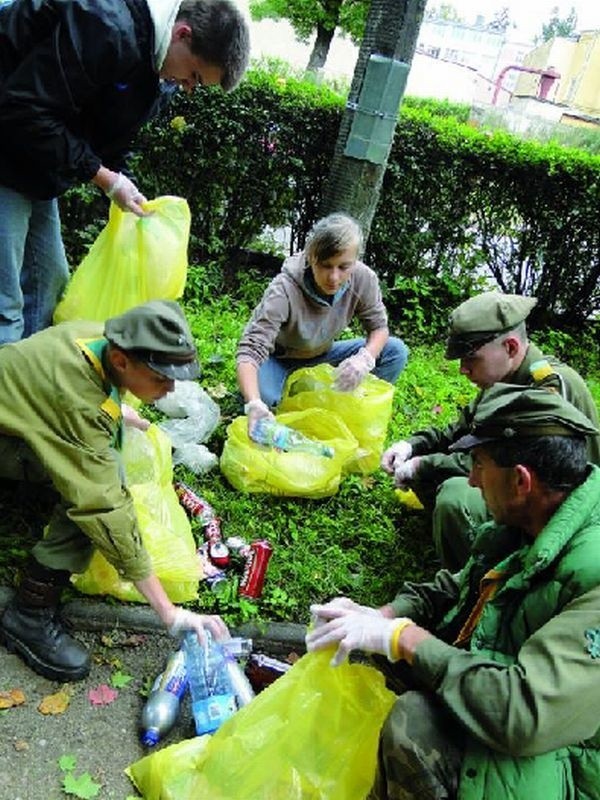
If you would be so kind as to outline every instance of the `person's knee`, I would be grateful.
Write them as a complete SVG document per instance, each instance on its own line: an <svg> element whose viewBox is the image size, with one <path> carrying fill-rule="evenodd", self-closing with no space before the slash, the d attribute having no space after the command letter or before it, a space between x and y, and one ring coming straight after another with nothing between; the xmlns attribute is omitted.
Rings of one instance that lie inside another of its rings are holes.
<svg viewBox="0 0 600 800"><path fill-rule="evenodd" d="M406 365L409 353L409 349L402 340L396 337L390 337L385 346L377 361L377 365L374 371L377 376L393 384Z"/></svg>
<svg viewBox="0 0 600 800"><path fill-rule="evenodd" d="M476 528L488 519L488 513L480 490L468 485L468 478L456 476L445 480L438 488L432 516L432 526L434 545L444 567L456 572L463 567L469 555Z"/></svg>

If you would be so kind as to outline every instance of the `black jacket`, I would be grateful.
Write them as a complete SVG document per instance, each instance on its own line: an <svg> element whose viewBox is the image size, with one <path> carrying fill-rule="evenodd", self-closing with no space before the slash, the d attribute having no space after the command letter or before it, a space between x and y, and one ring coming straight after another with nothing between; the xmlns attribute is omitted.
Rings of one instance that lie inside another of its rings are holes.
<svg viewBox="0 0 600 800"><path fill-rule="evenodd" d="M0 7L0 185L8 186L34 199L47 199L58 196L74 184L91 179L102 164L114 170L122 169L125 155L133 137L144 121L153 113L159 93L159 77L153 64L154 28L145 0L15 0Z"/></svg>

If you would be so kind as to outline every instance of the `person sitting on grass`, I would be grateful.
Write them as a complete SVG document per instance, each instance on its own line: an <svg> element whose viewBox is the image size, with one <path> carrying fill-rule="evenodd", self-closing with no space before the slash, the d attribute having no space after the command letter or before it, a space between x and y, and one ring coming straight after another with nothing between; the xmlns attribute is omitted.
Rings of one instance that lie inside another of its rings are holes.
<svg viewBox="0 0 600 800"><path fill-rule="evenodd" d="M59 600L71 574L85 572L96 547L126 580L131 580L172 633L185 629L195 630L202 639L205 625L218 637L227 636L228 630L219 616L197 614L172 605L155 573L141 541L133 501L123 482L119 453L123 430L122 395L128 391L145 402L153 402L172 390L175 380L191 380L199 374L196 346L180 305L171 301L151 301L101 323L80 321L66 322L0 348L0 367L3 388L0 397L0 478L52 484L58 500L43 539L35 544L15 595L0 620L0 638L10 651L16 651L37 673L56 681L82 680L90 671L90 657L84 646L67 632L58 613Z"/></svg>
<svg viewBox="0 0 600 800"><path fill-rule="evenodd" d="M470 431L453 444L454 450L472 453L470 483L481 490L494 520L482 526L467 564L458 575L442 569L429 584L406 583L392 602L380 608L363 607L343 597L310 608L317 624L306 636L308 651L336 646L335 665L356 649L376 654L399 695L380 733L377 775L369 800L442 800L461 797L465 800L558 800L594 796L600 783L600 692L600 468L587 461L586 438L599 433L584 414L557 394L544 389L495 384L481 399Z"/></svg>
<svg viewBox="0 0 600 800"><path fill-rule="evenodd" d="M470 298L457 307L450 316L445 358L459 360L460 372L483 391L499 381L522 386L541 386L554 389L584 413L594 425L598 426L598 414L594 400L582 377L572 368L553 357L544 355L527 337L526 319L537 302L536 298L491 291ZM459 570L467 560L477 527L490 518L480 491L468 484L470 458L468 454L452 452L451 444L469 429L479 397L461 410L458 419L443 429L433 427L415 432L406 440L395 443L384 452L381 461L383 469L393 475L396 486L412 488L425 508L432 512L432 529L434 545L442 566L454 571ZM588 439L588 457L594 463L600 466L600 436L593 436Z"/></svg>
<svg viewBox="0 0 600 800"><path fill-rule="evenodd" d="M408 350L403 341L389 335L387 315L376 273L358 259L362 243L362 235L359 225L345 213L334 213L318 221L309 233L304 251L286 259L279 274L270 282L259 304L255 308L239 342L236 357L238 385L244 398L249 430L260 417L272 417L272 410L281 400L284 384L289 374L299 368L327 363L337 367L334 388L340 391L353 391L370 372L393 385L407 362ZM336 339L356 316L366 332L366 338Z"/></svg>

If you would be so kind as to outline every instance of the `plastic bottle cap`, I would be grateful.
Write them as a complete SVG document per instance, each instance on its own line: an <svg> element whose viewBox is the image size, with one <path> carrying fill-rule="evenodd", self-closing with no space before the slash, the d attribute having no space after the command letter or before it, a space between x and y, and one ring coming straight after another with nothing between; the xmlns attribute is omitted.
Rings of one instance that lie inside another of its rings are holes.
<svg viewBox="0 0 600 800"><path fill-rule="evenodd" d="M154 729L149 729L151 730L144 731L141 737L141 742L143 746L151 747L157 744L159 740L159 735L158 731Z"/></svg>

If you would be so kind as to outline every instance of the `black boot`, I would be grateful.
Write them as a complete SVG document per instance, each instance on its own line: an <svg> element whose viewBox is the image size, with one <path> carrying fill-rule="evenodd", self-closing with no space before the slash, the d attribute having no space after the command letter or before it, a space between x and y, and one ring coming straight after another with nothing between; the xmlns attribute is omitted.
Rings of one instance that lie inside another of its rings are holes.
<svg viewBox="0 0 600 800"><path fill-rule="evenodd" d="M81 680L90 673L90 657L85 647L68 633L58 613L58 606L62 590L68 580L69 573L48 569L33 562L27 569L15 596L5 611L0 622L0 637L10 652L17 652L34 671L52 680L63 682Z"/></svg>

